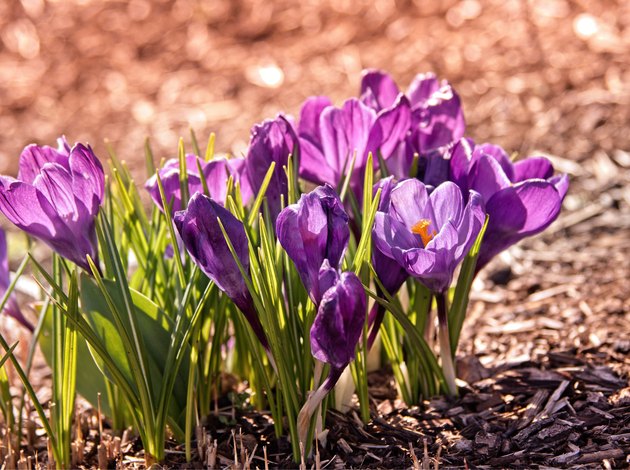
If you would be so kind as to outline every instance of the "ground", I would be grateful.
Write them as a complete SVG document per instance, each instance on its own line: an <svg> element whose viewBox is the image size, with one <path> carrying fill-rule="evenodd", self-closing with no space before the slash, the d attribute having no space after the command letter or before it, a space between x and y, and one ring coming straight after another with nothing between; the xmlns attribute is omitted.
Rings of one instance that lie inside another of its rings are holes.
<svg viewBox="0 0 630 470"><path fill-rule="evenodd" d="M630 2L612 1L517 0L424 2L408 0L271 2L260 0L169 1L11 0L0 4L0 172L15 174L20 149L29 142L50 143L62 132L71 140L91 141L99 155L106 155L102 139L107 138L143 182L143 142L149 135L158 158L173 156L178 138L192 126L199 137L217 132L217 149L239 155L245 149L251 125L282 111L298 115L300 103L311 94L326 94L338 102L357 93L362 68L385 68L403 88L416 73L432 71L451 82L462 97L469 133L477 142L490 141L524 155L549 154L558 170L569 174L573 182L560 219L543 235L516 247L488 267L475 289L460 351L459 373L466 382L458 400L434 399L409 410L396 401L386 370L373 375L374 420L366 426L358 426L352 415L331 415L327 448L321 450L321 466L385 467L422 466L432 460L446 466L625 466L630 449L630 257L630 7ZM265 417L237 413L236 422L249 455L269 430ZM206 432L218 441L217 461L226 465L234 460L232 432L211 418ZM269 443L270 461L288 465L285 441ZM259 444L252 465L261 465Z"/></svg>

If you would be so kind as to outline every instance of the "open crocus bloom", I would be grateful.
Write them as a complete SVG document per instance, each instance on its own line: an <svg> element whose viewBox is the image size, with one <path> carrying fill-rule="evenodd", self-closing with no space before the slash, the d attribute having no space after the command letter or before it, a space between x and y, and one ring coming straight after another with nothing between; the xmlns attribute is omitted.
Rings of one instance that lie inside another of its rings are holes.
<svg viewBox="0 0 630 470"><path fill-rule="evenodd" d="M295 265L301 279L313 302L318 305L324 292L320 291L318 278L320 269L325 259L331 268L340 269L343 254L348 244L349 236L348 217L338 196L329 185L319 187L307 194L303 194L297 204L293 204L285 208L278 217L276 225L276 233L281 244Z"/></svg>
<svg viewBox="0 0 630 470"><path fill-rule="evenodd" d="M0 210L15 225L29 234L45 242L60 255L90 271L87 255L96 261L98 257L95 220L104 196L104 174L102 166L90 147L77 143L71 149L65 139L61 137L58 150L47 146L28 145L20 155L18 179L0 175Z"/></svg>
<svg viewBox="0 0 630 470"><path fill-rule="evenodd" d="M376 165L378 165L377 150L386 161L408 133L410 122L410 108L408 100L403 95L390 107L378 112L357 99L349 99L339 108L333 106L329 99L324 97L312 97L305 102L302 108L298 130L301 148L300 175L307 180L319 184L327 183L337 188L351 169L353 158L354 165L350 179L350 186L358 200L362 199L362 187L368 155L372 153Z"/></svg>
<svg viewBox="0 0 630 470"><path fill-rule="evenodd" d="M275 162L275 168L265 194L272 221L275 221L282 207L282 197L286 203L288 192L288 179L284 168L288 163L289 154L295 156L299 151L298 137L292 125L286 117L280 115L272 120L267 120L254 126L251 131L251 137L246 160L246 172L253 194L258 194L271 164Z"/></svg>
<svg viewBox="0 0 630 470"><path fill-rule="evenodd" d="M465 205L459 186L447 181L439 186L429 195L424 184L416 179L400 182L391 192L389 208L387 212L377 212L374 227L374 240L378 249L386 256L393 259L412 276L417 278L435 293L443 293L449 288L455 269L470 250L483 225L485 217L481 196L472 190Z"/></svg>
<svg viewBox="0 0 630 470"><path fill-rule="evenodd" d="M226 183L230 176L241 183L241 193L245 204L251 196L251 192L249 188L249 183L245 178L241 178L245 162L244 158L227 159L223 158L217 158L207 162L194 154L189 154L185 157L188 182L188 191L191 196L195 193L204 191L203 184L198 170L201 169L209 191L209 196L222 205L225 205L227 187ZM179 159L174 158L168 160L158 173L164 189L166 200L172 205L171 209L173 213L182 209L180 177L180 166ZM157 181L158 176L154 175L145 182L145 187L148 191L154 203L163 211L162 202Z"/></svg>
<svg viewBox="0 0 630 470"><path fill-rule="evenodd" d="M481 248L477 264L477 270L481 269L497 254L526 237L542 232L546 228L556 219L560 211L562 202L568 189L568 175L554 175L554 170L550 161L543 157L532 157L513 163L502 148L489 144L476 145L468 139L462 139L452 148L450 160L451 177L464 191L471 189L482 195L489 218L488 225Z"/></svg>
<svg viewBox="0 0 630 470"><path fill-rule="evenodd" d="M247 237L242 223L231 213L221 205L205 195L197 192L189 202L187 210L177 212L174 217L174 222L183 243L189 254L202 271L226 294L243 313L263 346L268 349L268 343L256 311L253 300L237 264L231 252L221 229L219 219L223 226L245 271L249 273L249 251Z"/></svg>
<svg viewBox="0 0 630 470"><path fill-rule="evenodd" d="M433 73L416 75L405 94L411 107L411 120L408 134L403 144L399 146L387 164L390 172L400 178L408 177L412 165L414 152L420 155L419 176L425 183L436 185L446 180L436 180L436 172L441 173L441 157L434 150L459 140L465 133L465 121L459 97L447 81L439 81ZM361 84L361 101L371 108L379 112L392 107L400 93L399 88L389 74L376 70L369 70L364 73ZM426 172L428 180L423 177Z"/></svg>

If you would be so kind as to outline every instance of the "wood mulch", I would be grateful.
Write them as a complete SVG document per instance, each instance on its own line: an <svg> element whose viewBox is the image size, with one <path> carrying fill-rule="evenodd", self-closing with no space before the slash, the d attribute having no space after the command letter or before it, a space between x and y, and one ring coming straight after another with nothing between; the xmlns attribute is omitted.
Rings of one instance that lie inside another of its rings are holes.
<svg viewBox="0 0 630 470"><path fill-rule="evenodd" d="M530 1L478 0L431 2L405 0L370 2L337 1L305 2L252 0L95 2L88 0L48 1L18 0L0 4L0 173L15 173L20 149L29 142L49 143L62 132L72 140L90 140L100 155L106 155L101 140L108 137L142 182L144 136L152 135L157 158L173 156L177 140L192 125L201 137L217 131L219 149L242 153L252 124L283 110L296 115L305 96L324 93L337 100L356 95L362 67L377 67L391 71L403 87L418 72L433 71L451 81L462 97L470 135L479 141L493 141L521 154L548 154L559 171L570 174L571 186L561 217L546 233L509 250L488 266L474 285L458 363L462 394L455 400L436 397L409 409L397 400L390 372L384 370L371 374L372 422L362 425L354 412L328 415L326 445L320 445L318 460L305 463L320 468L444 468L627 468L630 451L630 81L630 3L621 1ZM265 467L265 454L270 467L294 467L287 438L275 439L269 416L232 405L227 396L219 400L219 414L208 417L198 435L195 459L188 467ZM131 434L115 437L99 433L94 410L83 412L83 466L142 466L142 449ZM37 426L28 425L24 460L45 461L46 445ZM47 401L50 372L39 362L34 369L42 401ZM166 467L185 467L182 446L170 442ZM0 444L0 463L17 464Z"/></svg>

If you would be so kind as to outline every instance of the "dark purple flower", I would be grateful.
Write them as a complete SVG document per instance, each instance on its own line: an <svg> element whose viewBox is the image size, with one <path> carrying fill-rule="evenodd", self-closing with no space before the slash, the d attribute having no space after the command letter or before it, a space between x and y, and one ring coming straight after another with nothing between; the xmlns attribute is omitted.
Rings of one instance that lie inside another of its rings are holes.
<svg viewBox="0 0 630 470"><path fill-rule="evenodd" d="M481 196L475 192L471 192L465 206L460 188L449 181L437 187L429 196L425 185L418 180L412 179L401 182L392 190L388 212L377 212L373 234L376 245L383 254L395 260L412 276L420 280L432 291L438 293L445 292L450 286L455 269L470 250L484 222L485 216Z"/></svg>
<svg viewBox="0 0 630 470"><path fill-rule="evenodd" d="M333 269L339 269L349 238L348 217L338 196L329 185L319 187L307 194L303 194L298 202L287 207L279 214L276 224L276 233L281 244L294 263L305 287L314 303L318 304L324 292L319 289L318 275L322 264L326 259Z"/></svg>
<svg viewBox="0 0 630 470"><path fill-rule="evenodd" d="M282 208L282 196L286 204L288 192L288 179L284 168L288 163L288 155L293 155L294 159L299 156L295 155L299 152L298 139L292 124L283 116L281 115L272 120L268 120L254 126L251 131L251 137L246 160L246 171L253 195L258 193L271 164L275 161L275 167L272 177L265 194L272 221L274 221Z"/></svg>
<svg viewBox="0 0 630 470"><path fill-rule="evenodd" d="M243 313L263 346L268 349L268 344L256 311L253 300L237 264L229 248L218 221L220 220L245 271L249 273L249 253L247 237L242 223L231 213L220 204L203 194L197 193L190 199L187 210L175 213L174 222L184 245L192 258L199 267L234 303Z"/></svg>
<svg viewBox="0 0 630 470"><path fill-rule="evenodd" d="M452 149L450 159L451 179L459 185L464 192L470 189L477 191L483 198L489 218L488 225L481 248L477 264L477 271L486 265L495 255L524 238L541 232L553 222L559 214L562 202L568 189L568 177L564 175L554 175L554 168L547 158L539 157L532 157L513 163L502 148L489 144L475 145L471 140L463 139Z"/></svg>
<svg viewBox="0 0 630 470"><path fill-rule="evenodd" d="M333 368L341 371L354 359L356 346L361 335L365 318L367 301L362 283L354 273L344 272L339 277L337 282L324 293L311 329L311 348L313 356L317 359L328 364Z"/></svg>
<svg viewBox="0 0 630 470"><path fill-rule="evenodd" d="M252 196L249 187L249 183L246 178L241 178L241 174L244 169L245 160L241 158L228 159L224 158L217 158L207 162L194 154L188 154L185 159L188 182L188 191L190 196L197 192L204 192L203 184L199 171L200 167L207 185L210 197L221 205L225 205L226 197L226 184L230 176L234 177L235 182L240 181L242 195L244 203ZM182 209L179 159L174 158L168 160L158 173L164 189L166 199L171 205L172 214ZM162 202L157 181L158 176L154 175L144 184L155 204L163 211Z"/></svg>
<svg viewBox="0 0 630 470"><path fill-rule="evenodd" d="M355 158L350 184L359 201L362 197L364 173L369 152L373 155L375 167L378 165L377 150L386 161L408 133L410 121L410 107L406 98L402 96L392 106L379 112L367 106L358 99L349 99L339 108L334 107L326 97L312 97L303 104L298 130L301 146L300 175L311 182L322 184L327 183L334 187L338 187L350 169L353 158Z"/></svg>
<svg viewBox="0 0 630 470"><path fill-rule="evenodd" d="M0 175L0 210L14 224L29 234L42 240L62 256L88 270L87 254L97 262L98 257L95 220L104 196L104 174L102 166L90 147L77 143L71 149L63 137L57 150L47 146L28 145L20 155L18 179Z"/></svg>
<svg viewBox="0 0 630 470"><path fill-rule="evenodd" d="M459 97L447 81L439 81L434 74L417 74L405 94L411 106L411 120L405 142L398 146L388 164L390 172L400 178L408 177L412 165L414 153L420 155L419 170L419 177L428 184L436 185L446 180L438 180L436 172L447 172L447 167L442 168L440 157L435 150L458 140L465 134L465 122ZM392 77L385 73L375 70L369 70L364 73L361 85L361 100L368 106L380 112L393 106L396 99L400 92ZM423 178L425 172L429 175L428 181Z"/></svg>
<svg viewBox="0 0 630 470"><path fill-rule="evenodd" d="M0 299L5 295L6 291L11 283L9 270L8 259L7 244L5 231L0 228ZM4 308L4 312L24 326L32 332L34 328L30 322L24 317L19 307L15 293L12 292L6 302Z"/></svg>
<svg viewBox="0 0 630 470"><path fill-rule="evenodd" d="M324 293L311 329L310 337L312 354L316 359L330 365L329 374L321 386L309 396L298 417L298 430L300 439L304 444L306 437L311 417L323 399L334 386L345 368L354 358L357 344L361 336L365 319L367 300L362 283L354 273L346 272L328 279L336 278L334 284ZM333 273L327 271L326 276Z"/></svg>

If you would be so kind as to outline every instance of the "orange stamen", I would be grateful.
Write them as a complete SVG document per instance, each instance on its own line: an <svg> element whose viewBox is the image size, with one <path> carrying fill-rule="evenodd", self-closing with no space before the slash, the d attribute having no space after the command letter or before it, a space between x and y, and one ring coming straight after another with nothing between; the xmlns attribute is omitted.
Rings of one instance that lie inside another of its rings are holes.
<svg viewBox="0 0 630 470"><path fill-rule="evenodd" d="M437 234L435 230L433 230L429 234L429 226L431 225L431 221L427 219L422 219L414 225L413 225L411 229L412 233L416 234L420 236L425 247L433 238Z"/></svg>

